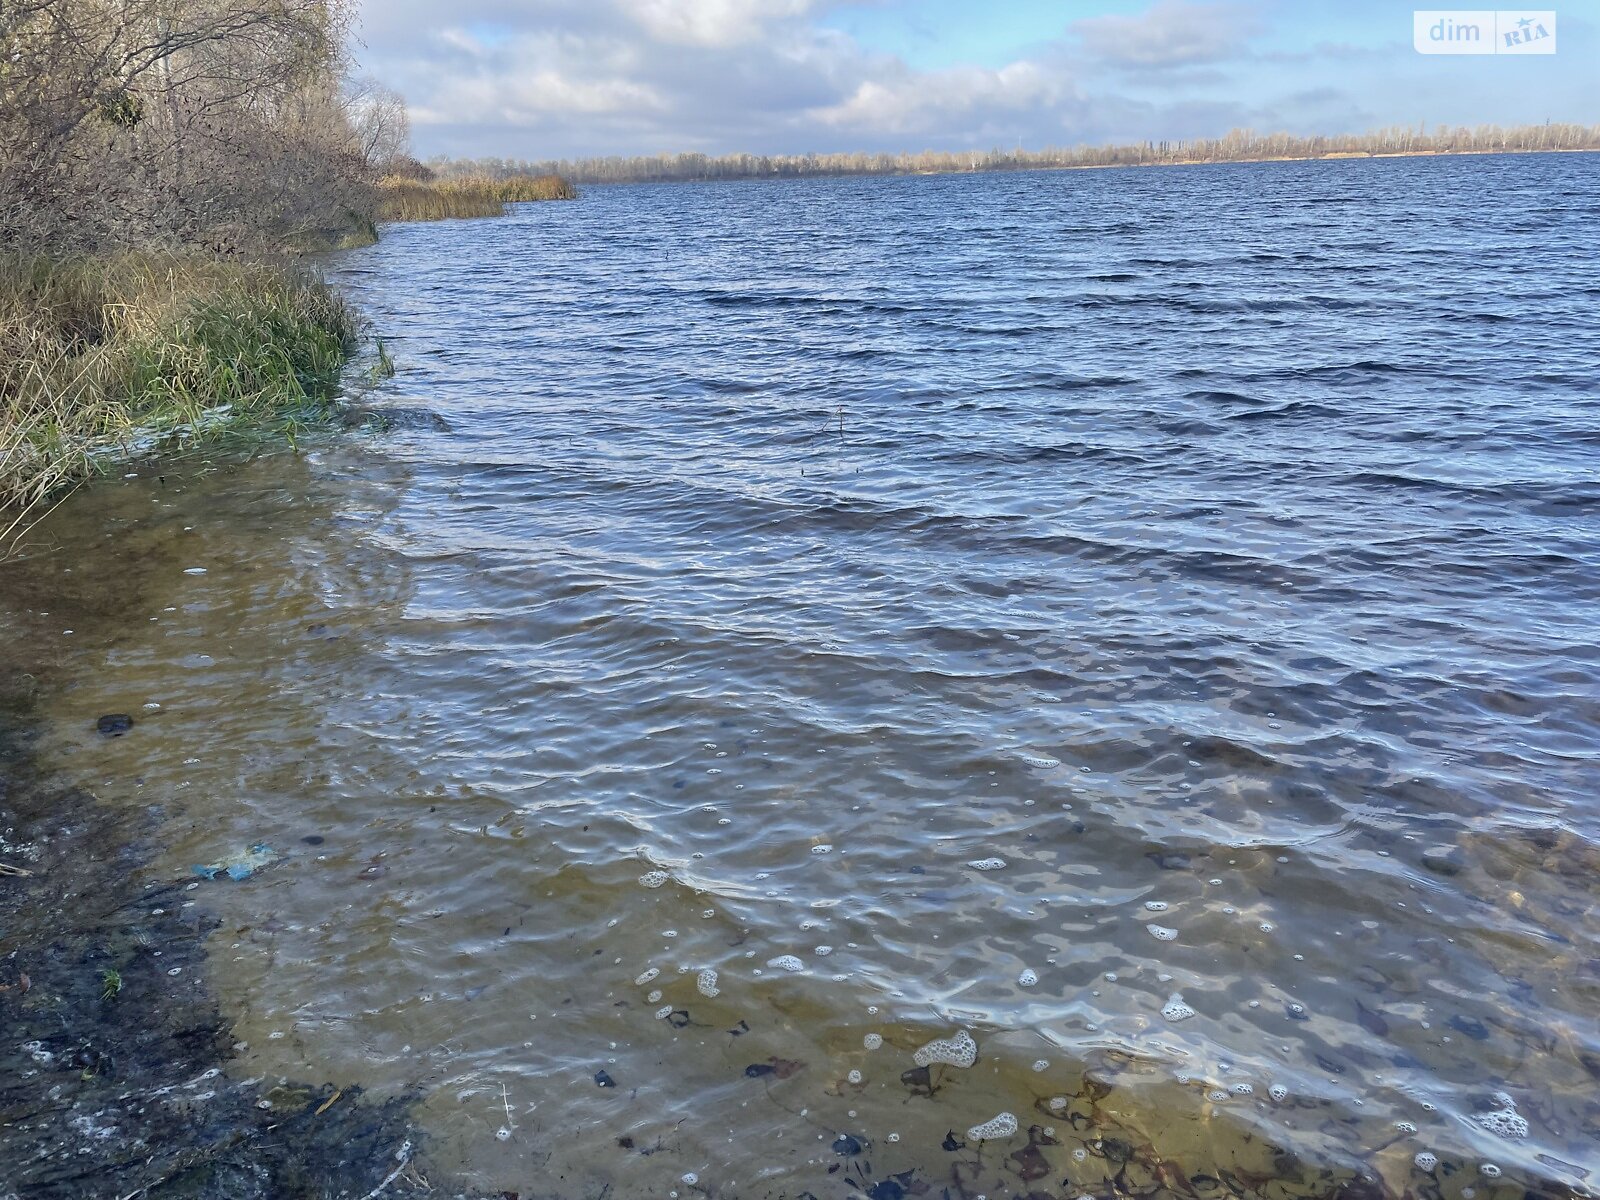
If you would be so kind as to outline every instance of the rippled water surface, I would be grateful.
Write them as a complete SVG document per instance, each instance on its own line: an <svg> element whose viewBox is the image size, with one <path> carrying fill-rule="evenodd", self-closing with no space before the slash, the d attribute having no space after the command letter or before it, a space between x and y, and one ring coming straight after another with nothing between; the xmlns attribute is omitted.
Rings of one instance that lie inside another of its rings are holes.
<svg viewBox="0 0 1600 1200"><path fill-rule="evenodd" d="M170 876L265 842L275 863L247 880L200 883L191 897L220 914L211 967L242 1043L238 1070L414 1095L436 1166L484 1189L612 1197L1334 1196L1516 1197L1592 1189L1599 1178L1600 564L1600 158L1575 155L591 189L576 203L523 206L510 219L403 226L331 267L386 336L401 373L379 393L394 427L212 474L108 481L57 512L0 590L42 663L55 762L115 804L160 804ZM102 712L134 714L127 737L95 735Z"/></svg>

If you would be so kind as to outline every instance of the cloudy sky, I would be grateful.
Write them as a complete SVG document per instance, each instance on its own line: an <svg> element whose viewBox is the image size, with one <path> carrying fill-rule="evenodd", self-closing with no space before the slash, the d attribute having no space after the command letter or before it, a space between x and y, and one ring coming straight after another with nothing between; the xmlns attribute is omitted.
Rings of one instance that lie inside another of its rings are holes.
<svg viewBox="0 0 1600 1200"><path fill-rule="evenodd" d="M408 96L417 153L530 158L685 151L790 153L818 151L1069 145L1215 135L1237 126L1302 133L1358 131L1386 124L1573 121L1600 124L1600 0L1581 0L1559 9L1556 56L1422 56L1412 48L1412 6L1374 0L364 0L362 65Z"/></svg>

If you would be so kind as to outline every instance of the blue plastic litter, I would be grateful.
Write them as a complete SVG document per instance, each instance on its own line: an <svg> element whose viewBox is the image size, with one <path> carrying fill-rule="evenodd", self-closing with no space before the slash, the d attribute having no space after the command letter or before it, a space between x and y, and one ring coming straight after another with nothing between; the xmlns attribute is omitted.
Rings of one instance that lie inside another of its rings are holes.
<svg viewBox="0 0 1600 1200"><path fill-rule="evenodd" d="M213 880L223 876L234 881L244 880L274 860L270 846L265 843L257 843L238 855L214 864L192 866L192 873L204 879Z"/></svg>

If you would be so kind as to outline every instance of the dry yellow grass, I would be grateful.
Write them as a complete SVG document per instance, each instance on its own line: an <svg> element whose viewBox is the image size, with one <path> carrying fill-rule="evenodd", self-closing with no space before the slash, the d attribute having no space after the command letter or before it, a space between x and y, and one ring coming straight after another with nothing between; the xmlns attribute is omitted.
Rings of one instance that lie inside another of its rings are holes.
<svg viewBox="0 0 1600 1200"><path fill-rule="evenodd" d="M380 183L377 219L385 222L434 220L504 215L506 203L576 198L576 190L558 175L532 177L516 177L502 180L471 178L424 182L410 179L390 178Z"/></svg>
<svg viewBox="0 0 1600 1200"><path fill-rule="evenodd" d="M335 394L343 361L356 340L357 322L340 298L318 280L289 265L189 255L134 253L64 261L0 254L0 540L65 487L92 475L109 451L138 431L155 432L193 423L224 405L233 421L324 404Z"/></svg>

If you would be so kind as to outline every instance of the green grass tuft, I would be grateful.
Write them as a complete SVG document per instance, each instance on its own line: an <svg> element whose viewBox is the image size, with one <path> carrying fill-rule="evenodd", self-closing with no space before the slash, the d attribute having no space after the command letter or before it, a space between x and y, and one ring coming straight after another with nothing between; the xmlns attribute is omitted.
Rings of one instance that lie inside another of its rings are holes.
<svg viewBox="0 0 1600 1200"><path fill-rule="evenodd" d="M185 426L196 437L207 429L327 409L337 394L342 366L358 337L358 319L322 281L288 264L163 254L127 254L109 257L60 261L0 255L0 508L27 514L72 484L92 476L111 453L138 437L159 436ZM0 511L0 536L21 519Z"/></svg>

